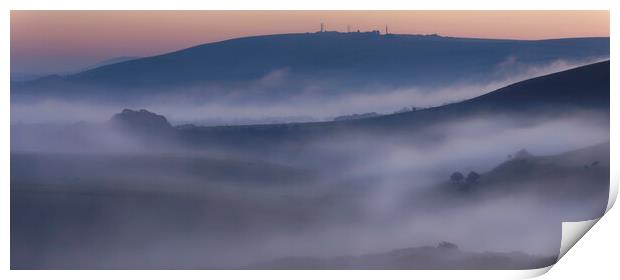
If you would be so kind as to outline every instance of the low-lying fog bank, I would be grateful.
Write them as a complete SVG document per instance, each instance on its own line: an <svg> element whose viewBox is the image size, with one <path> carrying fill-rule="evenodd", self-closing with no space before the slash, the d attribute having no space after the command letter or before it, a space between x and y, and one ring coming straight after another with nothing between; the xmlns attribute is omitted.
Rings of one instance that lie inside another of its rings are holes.
<svg viewBox="0 0 620 280"><path fill-rule="evenodd" d="M18 95L12 96L11 113L11 123L42 123L71 124L77 121L98 122L106 121L108 117L128 107L145 108L167 116L172 124L231 125L322 121L331 120L340 116L374 112L382 114L389 114L403 109L435 107L472 98L517 82L606 60L605 56L585 59L573 60L558 60L541 65L518 62L511 58L495 66L498 77L488 80L460 80L441 86L400 86L370 85L352 91L348 85L338 86L338 77L330 77L335 81L301 81L289 78L286 70L276 70L267 74L263 78L253 82L240 81L238 85L216 86L207 86L200 88L177 89L172 92L157 93L147 92L135 95L147 97L141 99L117 101L112 100L88 99L95 93L82 92L78 97L48 97L42 93L33 98L24 98ZM106 94L114 95L113 91Z"/></svg>

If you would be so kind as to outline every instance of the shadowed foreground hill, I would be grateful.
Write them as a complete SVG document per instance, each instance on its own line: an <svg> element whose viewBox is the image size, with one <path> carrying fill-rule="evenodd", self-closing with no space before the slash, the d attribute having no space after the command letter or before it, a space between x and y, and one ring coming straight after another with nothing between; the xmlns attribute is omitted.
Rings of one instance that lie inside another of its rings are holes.
<svg viewBox="0 0 620 280"><path fill-rule="evenodd" d="M586 181L591 185L590 191L595 191L597 187L603 187L600 189L606 191L606 184L597 184L597 182L608 182L610 161L609 156L610 152L609 147L609 143L603 143L598 145L564 153L559 155L547 156L538 156L528 155L514 158L498 166L487 173L480 180L480 184L487 185L493 185L509 181L513 183L517 183L529 181L543 181L547 178L562 178L568 182L575 180L578 177L588 177ZM552 186L562 187L565 192L569 191L569 186L573 184L549 184Z"/></svg>
<svg viewBox="0 0 620 280"><path fill-rule="evenodd" d="M434 191L437 196L447 199L446 204L471 203L478 201L517 196L528 194L540 201L558 208L574 209L581 206L580 211L567 211L555 213L561 221L579 221L597 218L604 214L609 197L610 171L610 157L609 142L555 155L543 156L537 156L522 152L516 156L500 164L487 172L480 174L479 178L469 181L464 178L457 182L453 180L445 182L436 186ZM412 199L419 194L411 194Z"/></svg>

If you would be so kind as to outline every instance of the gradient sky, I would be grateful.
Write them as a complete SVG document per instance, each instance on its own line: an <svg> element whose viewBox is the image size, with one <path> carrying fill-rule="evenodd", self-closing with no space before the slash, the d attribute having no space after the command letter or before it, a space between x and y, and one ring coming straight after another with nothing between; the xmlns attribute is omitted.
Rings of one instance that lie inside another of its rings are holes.
<svg viewBox="0 0 620 280"><path fill-rule="evenodd" d="M74 71L114 57L125 56L149 56L168 52L204 43L251 35L282 33L314 32L318 30L320 23L324 22L328 30L346 31L348 24L352 30L383 30L387 23L390 33L405 34L426 34L435 33L447 36L493 38L532 39L610 36L609 11L11 11L11 72L30 73L60 73Z"/></svg>

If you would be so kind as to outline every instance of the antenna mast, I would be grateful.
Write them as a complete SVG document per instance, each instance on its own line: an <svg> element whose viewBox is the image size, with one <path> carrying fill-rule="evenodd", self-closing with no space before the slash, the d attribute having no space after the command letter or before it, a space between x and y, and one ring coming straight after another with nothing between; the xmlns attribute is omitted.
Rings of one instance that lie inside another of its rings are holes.
<svg viewBox="0 0 620 280"><path fill-rule="evenodd" d="M324 23L320 23L320 32L324 32Z"/></svg>

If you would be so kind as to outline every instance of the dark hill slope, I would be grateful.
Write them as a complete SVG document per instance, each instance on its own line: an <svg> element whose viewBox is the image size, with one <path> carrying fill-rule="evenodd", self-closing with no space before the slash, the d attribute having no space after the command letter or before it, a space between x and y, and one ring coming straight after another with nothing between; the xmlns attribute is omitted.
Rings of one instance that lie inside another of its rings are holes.
<svg viewBox="0 0 620 280"><path fill-rule="evenodd" d="M559 212L555 213L562 216L562 221L571 221L586 220L600 217L605 211L609 196L609 175L610 143L606 142L592 146L560 154L547 156L525 155L512 158L484 173L475 181L450 182L446 177L446 182L436 186L435 190L440 190L435 194L444 199L449 199L451 204L464 203L472 203L472 199L479 199L483 200L508 197L512 196L516 197L531 194L539 200L559 208L565 206L573 211ZM574 209L582 209L575 212Z"/></svg>
<svg viewBox="0 0 620 280"><path fill-rule="evenodd" d="M605 61L519 82L472 99L461 102L419 111L389 115L360 121L351 122L360 125L386 125L390 123L431 121L443 118L462 117L468 114L485 113L499 113L538 114L551 114L573 109L588 110L595 110L605 112L609 112L610 76L610 61Z"/></svg>
<svg viewBox="0 0 620 280"><path fill-rule="evenodd" d="M357 120L290 124L206 127L186 126L177 128L182 137L191 142L197 143L244 144L269 144L300 141L337 133L351 133L356 131L387 132L415 131L437 124L460 120L470 117L499 116L536 118L571 113L575 110L594 111L602 115L602 121L609 121L604 118L609 114L610 74L610 62L606 61L520 82L467 101L433 108Z"/></svg>
<svg viewBox="0 0 620 280"><path fill-rule="evenodd" d="M475 188L492 192L509 193L528 191L535 191L541 198L545 195L554 200L570 199L586 201L590 199L597 199L601 211L603 211L608 198L609 184L609 142L557 155L547 156L529 156L512 159L501 164L482 176L478 185L474 185Z"/></svg>

